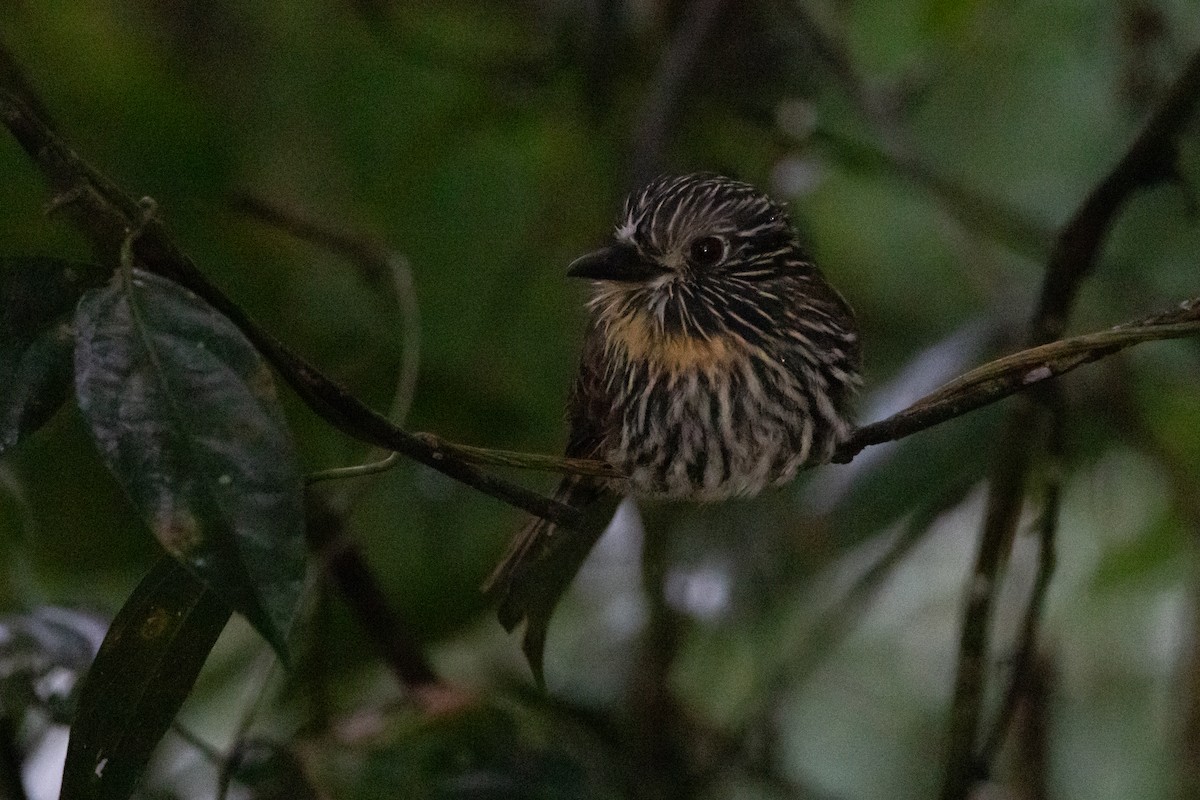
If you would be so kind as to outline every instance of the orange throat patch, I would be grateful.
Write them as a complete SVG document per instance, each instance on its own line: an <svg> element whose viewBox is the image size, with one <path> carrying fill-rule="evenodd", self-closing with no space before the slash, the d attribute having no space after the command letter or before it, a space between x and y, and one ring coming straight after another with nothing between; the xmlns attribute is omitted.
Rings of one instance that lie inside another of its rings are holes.
<svg viewBox="0 0 1200 800"><path fill-rule="evenodd" d="M745 345L732 335L714 335L707 338L680 333L672 334L663 333L648 313L640 312L607 321L608 346L631 361L647 362L664 371L678 373L697 371L709 372L724 367L745 356Z"/></svg>

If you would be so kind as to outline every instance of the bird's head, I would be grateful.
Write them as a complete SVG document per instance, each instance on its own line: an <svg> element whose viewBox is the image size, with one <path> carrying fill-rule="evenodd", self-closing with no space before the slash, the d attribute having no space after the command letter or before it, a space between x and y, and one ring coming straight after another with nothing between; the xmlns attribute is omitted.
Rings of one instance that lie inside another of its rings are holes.
<svg viewBox="0 0 1200 800"><path fill-rule="evenodd" d="M661 177L629 195L611 245L577 259L570 266L567 274L595 281L592 308L603 325L632 325L643 335L665 338L709 338L732 334L754 344L772 336L809 282L820 296L827 287L802 250L784 208L748 184L712 174Z"/></svg>

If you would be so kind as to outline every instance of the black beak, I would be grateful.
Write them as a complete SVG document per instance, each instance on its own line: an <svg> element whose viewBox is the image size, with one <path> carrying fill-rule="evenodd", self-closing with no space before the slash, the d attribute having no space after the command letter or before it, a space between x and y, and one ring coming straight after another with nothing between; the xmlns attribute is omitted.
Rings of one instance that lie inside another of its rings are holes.
<svg viewBox="0 0 1200 800"><path fill-rule="evenodd" d="M642 259L632 247L617 245L606 247L578 258L568 266L567 276L599 280L637 282L647 280L663 273L662 269L658 268Z"/></svg>

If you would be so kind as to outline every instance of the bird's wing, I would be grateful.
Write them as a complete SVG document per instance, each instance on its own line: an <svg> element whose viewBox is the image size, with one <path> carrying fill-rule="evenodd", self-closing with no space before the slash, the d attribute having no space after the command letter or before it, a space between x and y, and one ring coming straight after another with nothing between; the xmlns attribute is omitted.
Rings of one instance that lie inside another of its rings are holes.
<svg viewBox="0 0 1200 800"><path fill-rule="evenodd" d="M606 525L605 512L585 516L579 528L568 530L543 519L534 519L517 534L504 557L484 585L484 592L498 601L498 619L510 631L524 621L523 647L535 677L541 685L544 645L550 618L560 598L576 575ZM590 331L585 341L581 363L568 405L570 432L566 455L577 458L597 458L603 450L604 437L612 415L612 407L607 398L601 358L603 354L598 337ZM604 484L594 478L572 475L564 478L555 494L555 499L580 509L592 505L606 493Z"/></svg>
<svg viewBox="0 0 1200 800"><path fill-rule="evenodd" d="M593 321L585 337L579 366L568 402L567 413L570 431L565 454L573 458L602 458L605 436L614 426L614 415L613 404L608 393L605 371L605 354L602 334Z"/></svg>

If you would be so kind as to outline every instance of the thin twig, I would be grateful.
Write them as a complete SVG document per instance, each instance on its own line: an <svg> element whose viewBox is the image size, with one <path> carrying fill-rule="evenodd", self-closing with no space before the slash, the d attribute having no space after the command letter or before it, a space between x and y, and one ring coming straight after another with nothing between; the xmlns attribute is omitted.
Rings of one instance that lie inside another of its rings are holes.
<svg viewBox="0 0 1200 800"><path fill-rule="evenodd" d="M945 174L942 168L931 164L913 153L911 148L895 141L903 137L895 131L897 122L889 128L893 133L877 130L874 138L878 141L865 142L824 125L819 125L813 133L813 140L838 159L839 167L847 172L865 174L873 177L881 172L887 172L918 187L937 201L939 209L968 231L995 242L1029 259L1044 260L1052 247L1053 233L1004 200L988 196L959 183Z"/></svg>
<svg viewBox="0 0 1200 800"><path fill-rule="evenodd" d="M363 280L374 289L385 283L389 284L401 318L401 362L387 418L397 427L403 429L414 398L420 366L420 349L421 331L419 305L416 301L412 271L407 258L385 246L377 238L338 226L308 211L290 206L250 193L234 195L234 208L282 231L340 256L356 266ZM366 463L351 467L329 469L308 477L310 482L381 473L395 464L396 460L377 447Z"/></svg>
<svg viewBox="0 0 1200 800"><path fill-rule="evenodd" d="M328 469L306 476L309 547L317 553L326 574L336 585L402 687L414 693L438 681L411 628L391 604L358 545L349 534L346 521L353 501L349 490L321 492L312 488L315 483L380 474L398 463L399 453L374 451L370 457L376 460L348 467ZM411 270L406 259L369 236L340 228L311 214L252 195L242 195L234 199L236 208L296 237L332 251L357 266L364 280L375 287L389 281L403 320L402 361L388 419L397 427L403 427L414 394L419 365L419 311L413 290ZM316 588L320 593L325 585L323 575Z"/></svg>
<svg viewBox="0 0 1200 800"><path fill-rule="evenodd" d="M419 306L416 299L412 269L408 259L399 253L391 253L387 260L395 300L400 311L402 323L401 361L389 410L388 417L397 427L404 428L415 398L418 378L420 373L421 343L421 326Z"/></svg>
<svg viewBox="0 0 1200 800"><path fill-rule="evenodd" d="M502 467L618 479L625 477L620 471L606 462L587 459L570 458L475 447L447 442L434 434L426 433L413 434L428 442L440 451L451 453L464 462L476 465Z"/></svg>
<svg viewBox="0 0 1200 800"><path fill-rule="evenodd" d="M966 228L1000 243L1029 258L1043 259L1052 244L1052 234L1008 203L979 193L951 179L942 170L919 155L899 114L901 107L895 90L881 91L871 86L860 73L842 35L835 34L804 0L782 0L782 5L793 17L817 58L841 87L873 135L874 142L866 143L820 124L813 133L815 139L836 155L844 168L853 171L875 171L885 169L918 186L938 201L942 210Z"/></svg>
<svg viewBox="0 0 1200 800"><path fill-rule="evenodd" d="M233 196L231 203L234 209L270 225L300 240L314 244L343 258L358 268L361 275L368 284L378 288L390 279L392 251L374 237L338 226L305 209L294 207L253 193L243 192Z"/></svg>
<svg viewBox="0 0 1200 800"><path fill-rule="evenodd" d="M228 756L183 723L177 718L171 724L170 728L173 733L200 754L204 760L214 767L222 768L226 762Z"/></svg>
<svg viewBox="0 0 1200 800"><path fill-rule="evenodd" d="M883 554L864 570L833 607L827 610L798 645L787 648L779 662L787 667L773 686L761 695L764 703L782 689L784 679L792 683L802 683L856 625L895 569L914 548L922 542L938 518L962 502L970 491L970 484L963 484L949 487L928 504L913 513L898 536L891 542Z"/></svg>
<svg viewBox="0 0 1200 800"><path fill-rule="evenodd" d="M374 284L381 283L390 272L394 275L397 300L406 323L405 342L415 341L420 334L410 324L419 317L411 289L411 272L406 268L401 274L395 271L397 257L372 237L340 228L312 214L251 194L240 194L233 200L236 208L295 236L323 247L359 265L365 279ZM431 433L412 434L438 450L473 465L524 469L620 479L624 476L609 464L593 460L565 458L475 447L448 442ZM415 346L404 354L404 369L409 375L401 377L391 419L398 426L402 426L408 403L404 398L410 394L416 371L412 366L417 361L417 351ZM357 475L359 469L368 469L369 465L325 471L309 479L316 480Z"/></svg>
<svg viewBox="0 0 1200 800"><path fill-rule="evenodd" d="M336 480L340 481L380 474L391 469L399 462L400 454L393 452L378 461L367 462L350 466L330 468L305 475L304 480L306 486L311 486L317 483Z"/></svg>
<svg viewBox="0 0 1200 800"><path fill-rule="evenodd" d="M819 60L824 63L832 76L840 85L843 93L848 96L868 119L877 121L879 108L868 89L866 83L844 44L803 0L783 0L782 7L784 11L791 14L797 21L800 31Z"/></svg>
<svg viewBox="0 0 1200 800"><path fill-rule="evenodd" d="M780 644L768 660L767 671L771 673L756 688L748 705L755 709L734 737L735 741L743 741L746 734L757 726L768 726L775 713L775 699L789 686L802 685L847 635L852 632L896 567L923 539L940 516L962 502L970 488L970 483L950 487L932 501L914 512L899 533L893 537L882 554L866 567L830 608L821 611L819 617L811 627L793 641Z"/></svg>
<svg viewBox="0 0 1200 800"><path fill-rule="evenodd" d="M971 488L970 482L946 489L930 503L915 511L899 532L891 537L883 552L865 568L828 608L822 609L814 623L795 638L779 644L766 660L765 677L754 687L746 705L752 710L735 728L725 731L721 738L721 746L711 758L701 777L713 778L727 774L729 770L757 763L766 778L771 770L761 768L764 763L773 763L769 757L757 751L764 737L769 740L775 733L778 697L790 687L801 686L855 628L896 568L924 538L939 517L962 502ZM824 595L828 590L814 585L813 592ZM752 742L755 752L748 750Z"/></svg>

